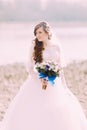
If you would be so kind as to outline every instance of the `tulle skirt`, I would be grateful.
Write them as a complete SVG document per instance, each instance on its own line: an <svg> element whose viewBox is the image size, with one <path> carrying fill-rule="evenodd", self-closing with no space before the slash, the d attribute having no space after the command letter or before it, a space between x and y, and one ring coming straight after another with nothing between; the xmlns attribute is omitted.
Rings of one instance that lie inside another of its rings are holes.
<svg viewBox="0 0 87 130"><path fill-rule="evenodd" d="M46 90L44 90L43 91L41 82L36 75L30 75L20 88L19 92L18 93L13 100L9 106L8 110L7 110L3 120L1 126L0 130L87 130L87 120L85 116L82 108L79 102L69 89L64 87L61 81L61 79L60 77L56 78L55 85L53 86L52 87L49 83Z"/></svg>

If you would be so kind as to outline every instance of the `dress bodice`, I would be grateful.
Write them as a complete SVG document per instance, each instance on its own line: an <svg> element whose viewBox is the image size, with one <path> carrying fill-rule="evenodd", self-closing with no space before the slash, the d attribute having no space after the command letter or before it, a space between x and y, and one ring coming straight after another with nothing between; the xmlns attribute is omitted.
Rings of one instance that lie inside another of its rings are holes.
<svg viewBox="0 0 87 130"><path fill-rule="evenodd" d="M44 49L43 54L43 61L48 61L57 62L55 63L61 64L60 59L61 59L60 56L59 48L58 47L54 45L49 45L51 46L48 46ZM30 55L29 58L30 56L29 62L29 66L28 64L29 70L29 71L31 74L34 67L35 63L33 59L31 53L32 55L33 48L33 46L30 51Z"/></svg>
<svg viewBox="0 0 87 130"><path fill-rule="evenodd" d="M54 46L49 46L51 47L47 47L43 52L43 61L49 61L49 60L54 62L58 62L59 60L59 53L56 47Z"/></svg>

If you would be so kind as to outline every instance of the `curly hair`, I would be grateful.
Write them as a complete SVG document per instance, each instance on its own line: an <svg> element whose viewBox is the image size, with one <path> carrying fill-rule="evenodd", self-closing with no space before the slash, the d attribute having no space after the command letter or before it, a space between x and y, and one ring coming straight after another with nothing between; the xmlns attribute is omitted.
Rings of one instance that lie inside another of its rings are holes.
<svg viewBox="0 0 87 130"><path fill-rule="evenodd" d="M35 43L33 57L33 61L34 59L35 63L39 62L40 64L43 60L43 50L45 49L44 46L43 42L37 40L39 39L36 38L34 39ZM48 35L48 39L51 39L51 35L52 37L50 30L50 28L47 22L41 22L35 26L34 30L34 34L36 37L36 33L37 29L40 29L38 28L43 27L43 29Z"/></svg>
<svg viewBox="0 0 87 130"><path fill-rule="evenodd" d="M33 55L33 59L35 62L35 63L39 62L40 64L43 60L43 55L42 57L43 53L42 53L44 49L44 47L43 42L38 41L37 37L34 41L35 41L34 51Z"/></svg>

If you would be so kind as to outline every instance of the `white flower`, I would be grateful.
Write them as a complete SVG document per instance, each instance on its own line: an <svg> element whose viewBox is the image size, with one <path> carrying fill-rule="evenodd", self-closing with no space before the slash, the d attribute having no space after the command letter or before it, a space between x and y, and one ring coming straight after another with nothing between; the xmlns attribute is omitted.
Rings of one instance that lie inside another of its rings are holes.
<svg viewBox="0 0 87 130"><path fill-rule="evenodd" d="M59 69L60 71L60 67L58 63L57 62L49 61L44 61L41 63L36 63L34 67L34 71L37 72L38 72L38 68L42 69L46 69L47 67L47 71L50 70L48 71L53 70L56 74L58 71Z"/></svg>
<svg viewBox="0 0 87 130"><path fill-rule="evenodd" d="M37 68L36 70L36 66L34 66L33 71L37 73L38 73Z"/></svg>

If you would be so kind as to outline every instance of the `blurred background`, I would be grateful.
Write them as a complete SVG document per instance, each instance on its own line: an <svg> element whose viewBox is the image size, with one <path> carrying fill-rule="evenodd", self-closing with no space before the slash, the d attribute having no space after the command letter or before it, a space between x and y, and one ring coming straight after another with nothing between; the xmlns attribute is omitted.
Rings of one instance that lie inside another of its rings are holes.
<svg viewBox="0 0 87 130"><path fill-rule="evenodd" d="M17 62L22 62L27 63L28 60L29 46L33 37L33 31L34 27L38 22L43 21L48 21L54 30L63 48L66 61L66 63L69 63L74 60L82 60L87 59L87 9L87 0L0 0L0 64L7 64Z"/></svg>
<svg viewBox="0 0 87 130"><path fill-rule="evenodd" d="M0 0L0 121L2 120L11 100L13 99L18 92L21 86L27 78L28 76L28 63L29 49L32 39L34 38L33 31L36 24L41 21L46 21L50 24L54 31L58 39L62 46L66 63L66 67L64 67L64 72L67 85L71 90L78 98L84 109L84 111L87 117L87 0Z"/></svg>

